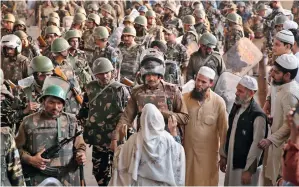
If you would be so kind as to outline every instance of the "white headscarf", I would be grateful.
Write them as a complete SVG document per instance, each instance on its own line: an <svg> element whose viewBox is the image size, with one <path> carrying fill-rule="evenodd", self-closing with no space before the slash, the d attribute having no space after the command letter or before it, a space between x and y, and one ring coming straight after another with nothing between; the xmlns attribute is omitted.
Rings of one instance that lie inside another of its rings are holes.
<svg viewBox="0 0 299 187"><path fill-rule="evenodd" d="M164 130L165 126L164 119L160 111L152 104L146 104L143 109L140 122L141 122L141 130L136 134L132 135L128 141L121 147L115 153L114 167L113 176L109 184L110 185L120 185L129 186L133 184L136 185L166 185L177 186L185 184L185 155L183 147L178 143L174 139L168 132Z"/></svg>

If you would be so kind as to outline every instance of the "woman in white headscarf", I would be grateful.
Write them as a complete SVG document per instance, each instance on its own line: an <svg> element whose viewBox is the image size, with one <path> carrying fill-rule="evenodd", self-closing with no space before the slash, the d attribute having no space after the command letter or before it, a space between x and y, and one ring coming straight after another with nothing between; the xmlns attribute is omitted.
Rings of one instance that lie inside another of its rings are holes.
<svg viewBox="0 0 299 187"><path fill-rule="evenodd" d="M140 121L141 125L141 128L139 132L131 136L127 142L116 149L114 156L113 171L109 186L170 186L181 186L185 185L185 153L183 147L173 139L174 137L164 130L165 126L164 119L162 115L155 105L151 104L146 104L143 109ZM171 118L168 127L171 129L175 129L175 123Z"/></svg>

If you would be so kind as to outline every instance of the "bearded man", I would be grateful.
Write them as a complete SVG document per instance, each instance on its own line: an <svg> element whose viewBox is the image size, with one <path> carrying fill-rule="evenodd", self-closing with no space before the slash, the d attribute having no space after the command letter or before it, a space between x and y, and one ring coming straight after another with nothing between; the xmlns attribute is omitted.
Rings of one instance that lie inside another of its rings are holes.
<svg viewBox="0 0 299 187"><path fill-rule="evenodd" d="M220 146L222 147L225 141L228 125L225 102L222 98L211 90L215 76L215 71L207 66L202 66L197 74L194 90L183 95L184 100L186 104L190 118L188 123L185 127L185 132L184 145L186 156L186 186L217 186L219 179L218 170L219 172L219 164L218 166Z"/></svg>

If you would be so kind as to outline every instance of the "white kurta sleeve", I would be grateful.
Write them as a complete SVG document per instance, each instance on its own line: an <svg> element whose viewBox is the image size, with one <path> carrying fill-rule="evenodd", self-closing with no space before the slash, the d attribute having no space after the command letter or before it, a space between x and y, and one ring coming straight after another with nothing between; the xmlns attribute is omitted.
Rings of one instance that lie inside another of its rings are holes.
<svg viewBox="0 0 299 187"><path fill-rule="evenodd" d="M259 116L254 120L253 129L254 127L253 136L253 141L250 148L249 152L247 156L246 167L245 165L244 171L250 171L251 173L255 173L258 166L259 161L262 154L263 149L258 148L258 144L265 136L267 126L266 121L263 117Z"/></svg>

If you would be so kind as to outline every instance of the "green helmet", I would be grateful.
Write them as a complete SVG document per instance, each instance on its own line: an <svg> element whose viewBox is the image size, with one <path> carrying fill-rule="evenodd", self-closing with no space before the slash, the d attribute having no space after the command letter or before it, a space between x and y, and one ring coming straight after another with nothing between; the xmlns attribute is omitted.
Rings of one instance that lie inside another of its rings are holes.
<svg viewBox="0 0 299 187"><path fill-rule="evenodd" d="M2 20L4 21L13 22L14 24L15 20L15 16L12 14L8 13L6 14L5 14Z"/></svg>
<svg viewBox="0 0 299 187"><path fill-rule="evenodd" d="M92 13L88 15L88 20L92 20L97 24L95 25L100 25L100 16L98 14Z"/></svg>
<svg viewBox="0 0 299 187"><path fill-rule="evenodd" d="M81 33L77 30L68 30L65 34L64 38L68 41L69 39L74 38L79 38L80 40L81 36Z"/></svg>
<svg viewBox="0 0 299 187"><path fill-rule="evenodd" d="M132 23L134 22L134 18L131 16L125 16L123 22L127 22L125 21Z"/></svg>
<svg viewBox="0 0 299 187"><path fill-rule="evenodd" d="M101 6L101 10L103 10L109 13L110 15L112 11L112 7L108 4L104 4Z"/></svg>
<svg viewBox="0 0 299 187"><path fill-rule="evenodd" d="M98 4L94 3L92 3L88 5L87 8L89 10L94 11L98 11L99 9L99 8Z"/></svg>
<svg viewBox="0 0 299 187"><path fill-rule="evenodd" d="M151 10L148 10L145 14L146 17L152 17L156 18L156 14L155 11Z"/></svg>
<svg viewBox="0 0 299 187"><path fill-rule="evenodd" d="M205 10L203 9L196 9L193 11L193 15L196 17L204 19L206 17Z"/></svg>
<svg viewBox="0 0 299 187"><path fill-rule="evenodd" d="M109 33L107 28L103 26L98 26L100 27L96 27L93 31L93 36L100 39L107 39L109 37Z"/></svg>
<svg viewBox="0 0 299 187"><path fill-rule="evenodd" d="M98 58L93 62L93 65L92 70L94 75L101 73L106 73L114 70L114 68L110 60L106 58L102 57Z"/></svg>
<svg viewBox="0 0 299 187"><path fill-rule="evenodd" d="M38 56L34 57L31 61L30 66L32 70L32 73L39 72L49 72L55 69L54 68L52 61L47 57L45 56Z"/></svg>
<svg viewBox="0 0 299 187"><path fill-rule="evenodd" d="M56 26L51 25L51 26L46 27L45 31L45 35L50 34L56 34L57 36L61 36L61 34L60 29Z"/></svg>
<svg viewBox="0 0 299 187"><path fill-rule="evenodd" d="M275 19L275 26L280 25L281 25L286 21L288 20L288 17L284 15L279 15L281 16L277 16Z"/></svg>
<svg viewBox="0 0 299 187"><path fill-rule="evenodd" d="M195 18L191 15L186 15L183 19L183 24L194 25L195 25Z"/></svg>
<svg viewBox="0 0 299 187"><path fill-rule="evenodd" d="M58 19L59 21L60 19L59 14L56 12L52 12L49 14L49 18L52 17L54 17Z"/></svg>
<svg viewBox="0 0 299 187"><path fill-rule="evenodd" d="M123 30L122 36L123 35L129 35L137 37L136 36L136 29L134 27L128 26L130 27L125 27Z"/></svg>
<svg viewBox="0 0 299 187"><path fill-rule="evenodd" d="M56 38L53 42L51 46L51 52L54 53L58 53L69 49L70 47L69 43L68 42L68 41L63 38Z"/></svg>
<svg viewBox="0 0 299 187"><path fill-rule="evenodd" d="M47 22L47 26L49 23L54 23L58 28L60 25L60 20L54 17L50 17Z"/></svg>
<svg viewBox="0 0 299 187"><path fill-rule="evenodd" d="M0 86L2 86L4 82L4 74L2 69L0 67Z"/></svg>
<svg viewBox="0 0 299 187"><path fill-rule="evenodd" d="M164 54L161 52L157 50L152 48L148 48L145 52L145 54L141 60L140 67L141 67L140 70L141 76L143 79L145 75L150 74L157 74L162 76L163 77L165 73L165 67Z"/></svg>
<svg viewBox="0 0 299 187"><path fill-rule="evenodd" d="M135 24L137 24L141 25L145 27L147 26L147 18L144 16L137 16L134 21Z"/></svg>
<svg viewBox="0 0 299 187"><path fill-rule="evenodd" d="M43 97L49 96L53 96L63 100L64 102L66 98L66 94L65 91L59 86L55 85L52 85L48 86L48 87L44 89L42 96L39 98L39 102L40 102L45 98Z"/></svg>
<svg viewBox="0 0 299 187"><path fill-rule="evenodd" d="M73 23L80 24L86 21L86 16L85 15L81 13L77 13L77 15L76 13L73 19Z"/></svg>
<svg viewBox="0 0 299 187"><path fill-rule="evenodd" d="M60 1L58 1L58 6L64 6L68 3L66 1L62 0Z"/></svg>
<svg viewBox="0 0 299 187"><path fill-rule="evenodd" d="M175 13L176 11L176 7L174 3L170 2L166 2L164 6L164 8L168 8L169 9L173 12Z"/></svg>
<svg viewBox="0 0 299 187"><path fill-rule="evenodd" d="M226 19L231 22L238 24L239 24L239 17L237 13L231 13L227 15Z"/></svg>
<svg viewBox="0 0 299 187"><path fill-rule="evenodd" d="M21 25L25 27L26 29L26 25L24 21L18 19L18 21L17 19L14 23L14 26Z"/></svg>
<svg viewBox="0 0 299 187"><path fill-rule="evenodd" d="M21 39L27 38L28 36L24 31L20 30L16 31L15 30L14 35L15 35L19 37Z"/></svg>
<svg viewBox="0 0 299 187"><path fill-rule="evenodd" d="M203 45L207 46L211 48L215 48L217 45L217 39L213 34L209 33L204 33L200 38L199 42L202 46Z"/></svg>
<svg viewBox="0 0 299 187"><path fill-rule="evenodd" d="M267 10L267 8L265 4L260 4L257 8L257 12L258 12L262 10Z"/></svg>
<svg viewBox="0 0 299 187"><path fill-rule="evenodd" d="M75 14L80 13L85 15L86 16L87 15L85 9L83 7L79 7L75 10Z"/></svg>

